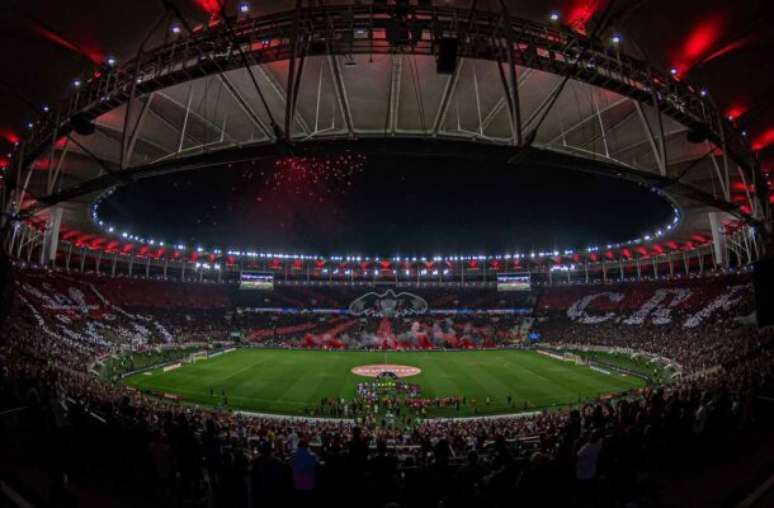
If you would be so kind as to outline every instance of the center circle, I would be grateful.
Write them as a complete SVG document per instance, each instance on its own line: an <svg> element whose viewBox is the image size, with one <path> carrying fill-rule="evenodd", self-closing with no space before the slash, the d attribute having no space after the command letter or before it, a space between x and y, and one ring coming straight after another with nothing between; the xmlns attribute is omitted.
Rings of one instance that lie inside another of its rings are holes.
<svg viewBox="0 0 774 508"><path fill-rule="evenodd" d="M414 376L421 373L421 369L411 366L392 364L368 364L370 365L355 366L351 371L353 374L366 377L377 377L385 373L391 373L400 378Z"/></svg>

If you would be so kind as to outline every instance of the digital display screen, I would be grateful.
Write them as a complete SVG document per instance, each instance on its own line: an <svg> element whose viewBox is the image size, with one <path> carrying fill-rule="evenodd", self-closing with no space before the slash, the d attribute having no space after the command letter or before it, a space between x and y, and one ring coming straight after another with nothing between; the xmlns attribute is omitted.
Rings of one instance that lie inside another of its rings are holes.
<svg viewBox="0 0 774 508"><path fill-rule="evenodd" d="M274 285L273 280L274 278L272 274L248 272L244 272L241 274L239 290L273 290Z"/></svg>
<svg viewBox="0 0 774 508"><path fill-rule="evenodd" d="M518 273L514 274L500 274L497 278L497 287L498 291L529 291L531 288L531 281L530 274L526 273Z"/></svg>

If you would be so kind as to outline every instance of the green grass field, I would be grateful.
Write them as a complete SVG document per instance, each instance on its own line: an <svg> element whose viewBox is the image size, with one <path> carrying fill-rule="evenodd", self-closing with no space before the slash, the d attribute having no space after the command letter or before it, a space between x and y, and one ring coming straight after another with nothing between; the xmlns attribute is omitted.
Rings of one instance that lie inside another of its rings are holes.
<svg viewBox="0 0 774 508"><path fill-rule="evenodd" d="M187 365L166 373L158 369L126 378L124 382L139 389L177 394L188 402L217 406L222 400L221 391L225 390L230 408L290 415L302 415L308 409L316 409L322 397L354 398L356 384L370 379L350 373L354 366L382 363L416 366L422 370L421 374L404 380L422 385L422 397L465 396L470 401L477 400L478 414L491 414L523 411L526 403L529 410L576 403L603 394L622 391L643 386L643 382L637 378L596 372L586 367L545 357L530 351L504 350L454 352L346 352L242 349L216 357ZM468 416L473 413L472 403L458 412L453 409L437 409L435 416ZM507 404L508 394L514 399L513 407ZM491 399L490 404L484 403L488 395ZM216 395L209 395L211 387Z"/></svg>

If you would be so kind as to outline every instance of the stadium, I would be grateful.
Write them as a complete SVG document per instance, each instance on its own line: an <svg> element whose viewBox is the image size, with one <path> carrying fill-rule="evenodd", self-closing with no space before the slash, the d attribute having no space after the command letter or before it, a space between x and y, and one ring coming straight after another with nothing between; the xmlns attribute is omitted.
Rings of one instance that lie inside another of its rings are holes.
<svg viewBox="0 0 774 508"><path fill-rule="evenodd" d="M18 47L2 85L0 184L3 211L0 328L0 497L2 506L342 506L375 507L532 505L598 507L773 506L774 378L771 145L770 6L602 0L546 2L404 0L261 2L176 0L133 4L45 1L2 13L3 37Z"/></svg>

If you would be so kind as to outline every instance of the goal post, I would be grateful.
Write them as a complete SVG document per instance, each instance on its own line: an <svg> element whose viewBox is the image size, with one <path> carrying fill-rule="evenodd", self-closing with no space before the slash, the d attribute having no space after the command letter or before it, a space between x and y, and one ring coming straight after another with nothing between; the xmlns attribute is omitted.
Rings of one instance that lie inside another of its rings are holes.
<svg viewBox="0 0 774 508"><path fill-rule="evenodd" d="M208 354L205 350L200 352L196 352L189 355L189 363L195 363L199 361L205 360L208 358Z"/></svg>

